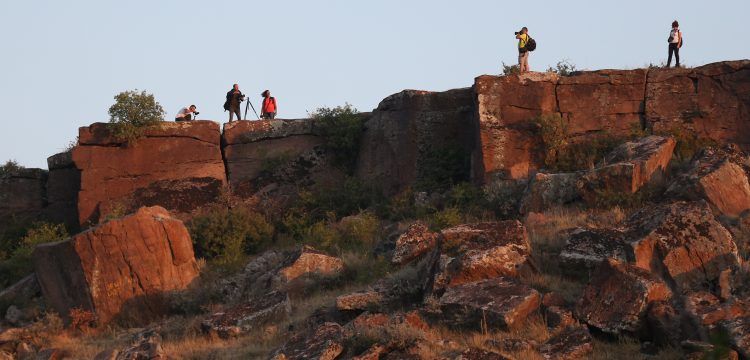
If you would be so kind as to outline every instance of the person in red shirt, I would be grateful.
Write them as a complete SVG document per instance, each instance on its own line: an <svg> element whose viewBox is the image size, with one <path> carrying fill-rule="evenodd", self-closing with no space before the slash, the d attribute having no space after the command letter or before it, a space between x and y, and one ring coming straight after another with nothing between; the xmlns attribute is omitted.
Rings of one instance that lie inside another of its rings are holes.
<svg viewBox="0 0 750 360"><path fill-rule="evenodd" d="M263 119L274 119L277 113L277 104L275 98L271 96L270 91L266 90L261 94L263 98L261 117Z"/></svg>

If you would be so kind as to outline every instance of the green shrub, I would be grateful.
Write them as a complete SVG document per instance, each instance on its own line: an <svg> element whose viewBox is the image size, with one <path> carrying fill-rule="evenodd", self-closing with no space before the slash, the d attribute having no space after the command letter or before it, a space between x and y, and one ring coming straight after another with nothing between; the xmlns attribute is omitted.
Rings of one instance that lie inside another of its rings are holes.
<svg viewBox="0 0 750 360"><path fill-rule="evenodd" d="M333 108L320 108L313 112L310 116L314 121L317 132L323 137L325 146L327 150L333 157L333 164L350 175L354 173L355 167L359 152L360 143L364 129L364 117L354 108L349 104Z"/></svg>
<svg viewBox="0 0 750 360"><path fill-rule="evenodd" d="M329 217L329 214L333 214L333 218L340 218L358 213L383 201L382 193L376 188L371 185L365 183L354 177L347 177L342 184L322 185L318 185L309 190L300 192L300 203L297 205L305 210L300 210L308 213L311 220L316 221Z"/></svg>
<svg viewBox="0 0 750 360"><path fill-rule="evenodd" d="M657 135L670 136L674 138L676 142L674 153L674 157L681 162L686 162L691 160L698 152L707 147L716 145L716 142L710 139L700 137L693 132L685 130L679 126L675 126L665 131L656 132Z"/></svg>
<svg viewBox="0 0 750 360"><path fill-rule="evenodd" d="M308 218L299 215L286 217L283 222L284 233L291 237L298 243L302 243L329 252L339 254L348 251L353 251L361 253L367 253L371 251L380 235L380 221L375 215L366 212L356 215L347 217L339 221L330 213L328 219L311 222Z"/></svg>
<svg viewBox="0 0 750 360"><path fill-rule="evenodd" d="M510 65L508 65L503 62L502 63L502 67L503 75L519 75L520 73L520 68L518 64Z"/></svg>
<svg viewBox="0 0 750 360"><path fill-rule="evenodd" d="M28 230L26 234L20 241L17 247L14 248L6 260L0 262L0 288L4 288L16 282L33 271L32 254L35 247L40 244L64 240L69 236L63 224L36 223Z"/></svg>
<svg viewBox="0 0 750 360"><path fill-rule="evenodd" d="M417 177L415 183L415 189L419 191L426 191L430 192L447 190L450 186L470 179L470 154L465 151L458 145L453 146L434 147L424 150L420 155L420 160L417 164Z"/></svg>
<svg viewBox="0 0 750 360"><path fill-rule="evenodd" d="M446 228L454 226L459 225L466 222L462 211L455 207L448 207L435 213L430 216L430 226L434 231L438 231Z"/></svg>
<svg viewBox="0 0 750 360"><path fill-rule="evenodd" d="M9 160L2 166L0 166L0 177L11 174L15 173L25 168L16 161L14 160Z"/></svg>
<svg viewBox="0 0 750 360"><path fill-rule="evenodd" d="M573 64L569 59L564 59L557 62L556 67L548 67L547 72L555 73L561 76L570 76L577 72L578 70L575 64Z"/></svg>
<svg viewBox="0 0 750 360"><path fill-rule="evenodd" d="M113 125L113 134L119 139L126 141L133 141L140 137L144 128L155 125L162 121L165 112L161 106L155 99L153 95L149 94L144 91L133 90L119 93L114 97L115 103L109 109L110 121Z"/></svg>
<svg viewBox="0 0 750 360"><path fill-rule="evenodd" d="M274 227L260 214L243 207L230 208L216 207L207 212L192 219L189 224L190 233L198 256L205 258L218 265L232 267L241 263L248 254L255 254L271 243L274 233Z"/></svg>

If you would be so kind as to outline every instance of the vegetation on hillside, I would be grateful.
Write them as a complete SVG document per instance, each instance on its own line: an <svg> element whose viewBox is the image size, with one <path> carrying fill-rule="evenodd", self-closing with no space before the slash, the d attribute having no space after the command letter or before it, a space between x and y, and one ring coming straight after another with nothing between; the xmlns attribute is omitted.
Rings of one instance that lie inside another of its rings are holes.
<svg viewBox="0 0 750 360"><path fill-rule="evenodd" d="M16 161L14 160L8 160L4 165L0 166L0 177L11 174L15 173L25 168Z"/></svg>
<svg viewBox="0 0 750 360"><path fill-rule="evenodd" d="M356 109L349 104L332 108L322 107L311 113L310 116L314 121L316 130L324 140L324 145L329 152L333 157L333 164L349 174L353 174L354 172L359 152L360 141L364 130L364 123L365 119L360 115Z"/></svg>
<svg viewBox="0 0 750 360"><path fill-rule="evenodd" d="M27 230L25 235L17 241L3 244L4 253L0 259L0 289L7 287L33 272L32 255L34 247L40 244L59 241L66 239L69 235L64 225L60 224L54 224L41 222L35 224Z"/></svg>

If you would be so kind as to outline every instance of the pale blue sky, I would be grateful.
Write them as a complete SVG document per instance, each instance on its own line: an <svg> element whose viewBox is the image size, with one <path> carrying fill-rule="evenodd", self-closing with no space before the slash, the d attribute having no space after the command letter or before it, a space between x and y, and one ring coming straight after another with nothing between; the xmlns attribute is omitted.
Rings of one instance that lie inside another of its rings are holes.
<svg viewBox="0 0 750 360"><path fill-rule="evenodd" d="M542 70L566 57L583 69L632 68L665 61L670 22L679 19L684 35L683 62L692 66L727 59L750 58L750 31L747 26L750 1L656 0L597 1L581 0L520 2L496 1L389 0L373 1L338 0L322 1L105 1L0 1L0 160L15 159L25 166L46 168L46 158L64 148L77 134L77 127L108 120L107 110L117 92L137 88L153 93L171 118L182 105L197 103L202 119L227 120L222 108L225 92L237 81L243 91L255 97L267 87L278 98L280 118L297 118L321 106L334 106L348 102L362 111L370 111L386 96L404 89L444 90L472 85L474 76L499 73L501 62L516 62L514 31L526 25L539 46L530 59L531 70Z"/></svg>

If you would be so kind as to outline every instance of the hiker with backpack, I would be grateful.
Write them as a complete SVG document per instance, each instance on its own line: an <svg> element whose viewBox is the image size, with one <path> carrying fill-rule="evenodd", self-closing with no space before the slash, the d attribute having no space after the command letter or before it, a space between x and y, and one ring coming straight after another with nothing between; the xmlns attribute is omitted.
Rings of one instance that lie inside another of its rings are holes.
<svg viewBox="0 0 750 360"><path fill-rule="evenodd" d="M680 62L679 51L683 44L683 37L681 32L679 28L679 24L676 19L672 24L672 28L669 35L668 42L669 43L667 68L669 68L671 64L673 53L676 60L676 67L680 68Z"/></svg>
<svg viewBox="0 0 750 360"><path fill-rule="evenodd" d="M519 71L521 74L525 73L529 71L529 67L528 62L529 52L535 50L536 44L534 40L528 35L528 31L527 27L523 27L520 32L515 32L516 37L519 41L518 42L518 47L519 55L518 57Z"/></svg>
<svg viewBox="0 0 750 360"><path fill-rule="evenodd" d="M238 121L242 119L241 115L240 106L241 102L244 101L245 95L240 92L238 84L234 84L232 89L226 94L226 100L224 104L224 110L230 112L229 117L229 122L233 122L233 115L236 115Z"/></svg>
<svg viewBox="0 0 750 360"><path fill-rule="evenodd" d="M175 120L175 121L179 122L184 121L190 121L195 119L195 118L199 113L197 109L196 105L192 105L181 108L176 115Z"/></svg>
<svg viewBox="0 0 750 360"><path fill-rule="evenodd" d="M266 90L260 95L264 98L262 104L261 119L274 119L277 113L277 109L276 98L272 97L269 90Z"/></svg>

